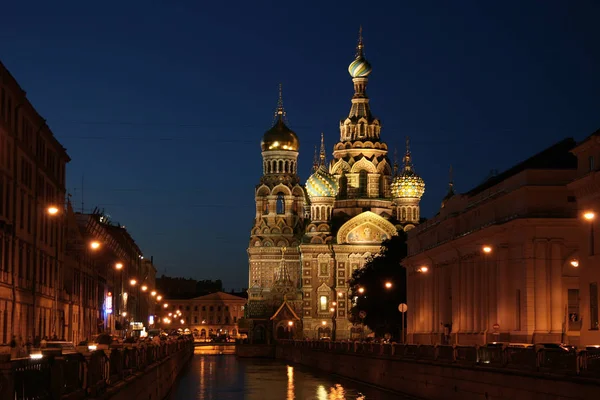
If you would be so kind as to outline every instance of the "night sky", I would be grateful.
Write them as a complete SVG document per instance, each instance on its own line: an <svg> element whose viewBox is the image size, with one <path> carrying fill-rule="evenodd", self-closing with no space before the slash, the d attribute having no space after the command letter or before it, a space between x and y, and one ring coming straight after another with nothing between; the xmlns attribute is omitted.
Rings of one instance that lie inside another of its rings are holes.
<svg viewBox="0 0 600 400"><path fill-rule="evenodd" d="M272 123L280 81L290 127L298 134L301 143L300 172L303 181L310 175L314 146L324 131L329 156L339 136L338 123L348 114L353 87L347 68L354 56L359 24L363 25L366 56L373 66L368 88L373 113L382 121L382 139L402 154L405 135L411 137L415 168L428 185L421 203L423 217L434 216L447 189L449 164L453 165L456 188L463 192L482 182L493 168L501 171L567 136L580 140L600 127L600 52L598 26L600 3L592 1L496 1L383 2L364 1L276 2L166 0L113 2L13 1L2 3L0 22L0 59L8 67L73 159L67 168L68 188L77 209L81 209L82 193L85 211L98 206L130 231L147 256L153 255L160 273L205 279L222 278L227 289L247 286L247 246L254 215L254 189L262 172L260 139Z"/></svg>

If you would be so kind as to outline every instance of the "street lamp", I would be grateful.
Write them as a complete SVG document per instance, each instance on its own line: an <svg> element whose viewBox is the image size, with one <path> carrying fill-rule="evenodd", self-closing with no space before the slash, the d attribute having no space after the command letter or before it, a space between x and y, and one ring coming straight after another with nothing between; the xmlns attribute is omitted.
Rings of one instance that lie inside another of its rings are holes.
<svg viewBox="0 0 600 400"><path fill-rule="evenodd" d="M482 251L487 254L491 253L492 251L492 247L488 245L484 245L482 248Z"/></svg>
<svg viewBox="0 0 600 400"><path fill-rule="evenodd" d="M135 286L137 283L138 282L134 279L132 279L131 278L130 283L131 286Z"/></svg>
<svg viewBox="0 0 600 400"><path fill-rule="evenodd" d="M169 305L166 303L165 302L163 306L165 309L168 308Z"/></svg>
<svg viewBox="0 0 600 400"><path fill-rule="evenodd" d="M419 268L418 271L418 272L425 273L428 271L428 267L427 266L423 266Z"/></svg>
<svg viewBox="0 0 600 400"><path fill-rule="evenodd" d="M158 295L157 297L157 301L161 301L162 299L162 295Z"/></svg>
<svg viewBox="0 0 600 400"><path fill-rule="evenodd" d="M385 283L385 287L388 289L392 288L392 282L389 282L389 281Z"/></svg>
<svg viewBox="0 0 600 400"><path fill-rule="evenodd" d="M358 293L362 295L363 293L364 295L365 289L363 287L359 287L358 289Z"/></svg>
<svg viewBox="0 0 600 400"><path fill-rule="evenodd" d="M124 311L120 314L124 317L128 316L127 315L127 312L125 311Z"/></svg>
<svg viewBox="0 0 600 400"><path fill-rule="evenodd" d="M51 206L47 208L47 211L49 215L54 215L58 214L59 210L59 208L55 206Z"/></svg>
<svg viewBox="0 0 600 400"><path fill-rule="evenodd" d="M119 262L115 264L115 269L119 270L123 269L123 264Z"/></svg>
<svg viewBox="0 0 600 400"><path fill-rule="evenodd" d="M147 291L148 287L146 285L142 285L141 288L142 291Z"/></svg>
<svg viewBox="0 0 600 400"><path fill-rule="evenodd" d="M577 259L573 259L570 261L570 265L576 268L579 266L579 261Z"/></svg>
<svg viewBox="0 0 600 400"><path fill-rule="evenodd" d="M93 250L98 250L101 246L100 242L96 241L92 241L90 244L90 248Z"/></svg>
<svg viewBox="0 0 600 400"><path fill-rule="evenodd" d="M151 293L151 296L155 297L153 296L156 296L157 292L155 291L151 291L150 295Z"/></svg>

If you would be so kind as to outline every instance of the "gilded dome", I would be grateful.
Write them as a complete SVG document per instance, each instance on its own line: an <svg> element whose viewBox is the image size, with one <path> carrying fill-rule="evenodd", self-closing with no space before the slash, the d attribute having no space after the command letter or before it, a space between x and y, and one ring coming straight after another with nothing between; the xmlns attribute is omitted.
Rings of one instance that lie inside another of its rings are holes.
<svg viewBox="0 0 600 400"><path fill-rule="evenodd" d="M424 193L425 189L425 184L422 178L410 169L406 169L399 175L394 177L391 184L391 191L394 198L413 198L420 199Z"/></svg>
<svg viewBox="0 0 600 400"><path fill-rule="evenodd" d="M281 113L275 125L264 134L261 143L262 151L276 150L299 151L299 141L297 135L285 125Z"/></svg>
<svg viewBox="0 0 600 400"><path fill-rule="evenodd" d="M336 178L328 172L325 166L321 165L308 179L306 183L306 190L310 198L317 197L335 197L338 192L338 184Z"/></svg>
<svg viewBox="0 0 600 400"><path fill-rule="evenodd" d="M369 62L360 54L348 67L348 71L353 78L366 77L372 72L372 68Z"/></svg>

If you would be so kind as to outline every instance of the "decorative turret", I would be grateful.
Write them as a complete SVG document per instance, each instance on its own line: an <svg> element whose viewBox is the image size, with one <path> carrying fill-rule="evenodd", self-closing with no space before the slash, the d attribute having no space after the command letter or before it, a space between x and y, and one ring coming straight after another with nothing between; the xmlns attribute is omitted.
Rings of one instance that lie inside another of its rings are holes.
<svg viewBox="0 0 600 400"><path fill-rule="evenodd" d="M315 171L308 179L306 183L306 190L309 196L311 203L311 221L315 222L318 221L323 222L330 220L334 202L338 192L338 184L336 178L327 171L326 164L326 158L324 140L324 136L322 132L321 137L321 145L319 157L319 164L315 166Z"/></svg>
<svg viewBox="0 0 600 400"><path fill-rule="evenodd" d="M262 181L265 183L287 183L294 184L298 183L297 174L297 161L299 146L299 141L297 135L285 124L286 114L283 106L282 93L282 86L280 83L278 103L275 114L274 125L263 136L261 143L263 159L263 177Z"/></svg>
<svg viewBox="0 0 600 400"><path fill-rule="evenodd" d="M414 224L419 222L419 202L425 190L425 184L423 180L414 170L412 163L412 158L410 150L410 142L407 136L406 143L406 152L403 161L404 164L403 169L399 174L394 176L391 185L391 191L396 207L397 219L403 223Z"/></svg>
<svg viewBox="0 0 600 400"><path fill-rule="evenodd" d="M351 108L347 117L340 121L340 140L334 147L333 155L334 159L328 171L337 178L339 186L338 200L370 200L369 205L363 202L359 205L355 203L345 202L339 211L351 216L357 212L366 208L371 209L376 209L378 213L391 212L389 199L391 195L389 186L391 173L391 166L387 158L387 145L380 140L381 122L372 115L366 90L367 84L372 68L365 56L365 48L361 27L359 34L355 58L349 65L348 70L353 81L354 93L351 100Z"/></svg>

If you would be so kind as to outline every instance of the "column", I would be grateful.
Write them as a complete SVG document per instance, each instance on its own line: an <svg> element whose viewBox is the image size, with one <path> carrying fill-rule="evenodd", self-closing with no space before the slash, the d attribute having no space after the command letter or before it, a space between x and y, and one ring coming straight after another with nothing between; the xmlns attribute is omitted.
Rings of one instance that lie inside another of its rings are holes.
<svg viewBox="0 0 600 400"><path fill-rule="evenodd" d="M535 320L534 331L548 331L548 310L547 304L548 298L548 286L547 256L547 241L543 240L537 240L534 244L534 306Z"/></svg>

